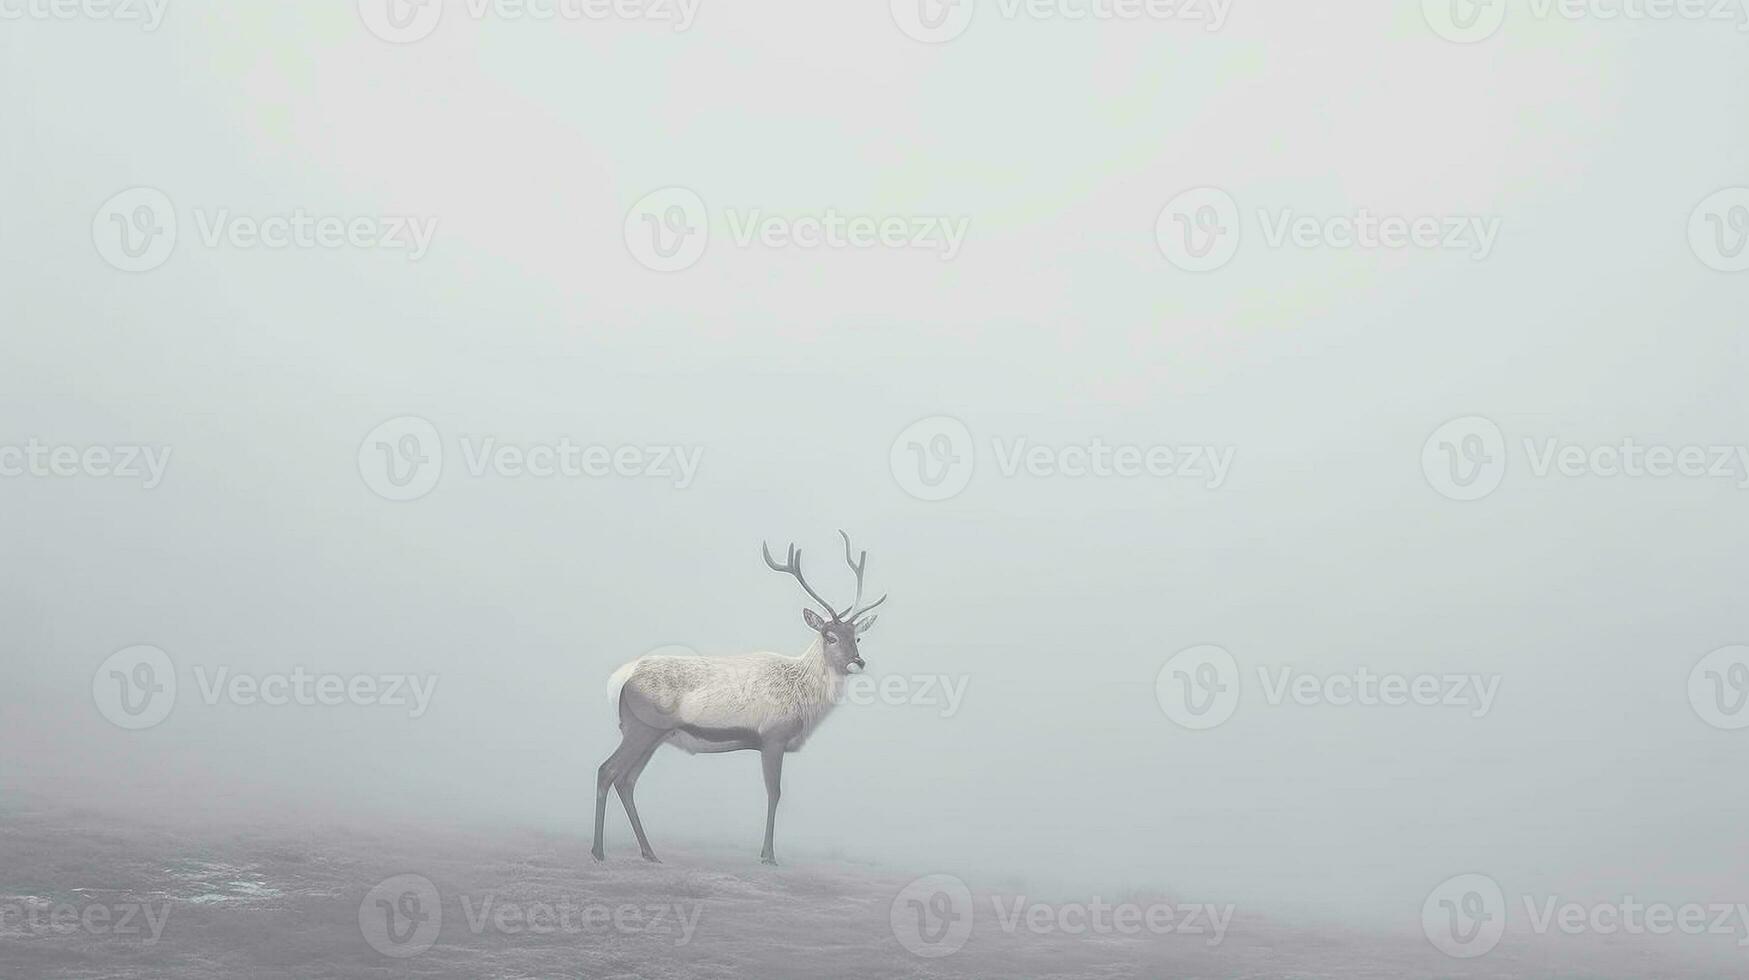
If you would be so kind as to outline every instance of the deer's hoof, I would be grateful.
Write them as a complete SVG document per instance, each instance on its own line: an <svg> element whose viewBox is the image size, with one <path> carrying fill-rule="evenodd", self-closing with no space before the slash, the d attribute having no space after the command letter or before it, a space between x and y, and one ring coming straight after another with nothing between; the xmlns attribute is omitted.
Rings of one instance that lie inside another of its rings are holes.
<svg viewBox="0 0 1749 980"><path fill-rule="evenodd" d="M762 855L761 860L762 865L776 866L778 863L773 855Z"/></svg>
<svg viewBox="0 0 1749 980"><path fill-rule="evenodd" d="M598 849L592 849L591 854L594 860L598 862L604 862L604 855L602 851Z"/></svg>
<svg viewBox="0 0 1749 980"><path fill-rule="evenodd" d="M643 859L652 864L660 864L662 863L653 852L646 851L642 853Z"/></svg>

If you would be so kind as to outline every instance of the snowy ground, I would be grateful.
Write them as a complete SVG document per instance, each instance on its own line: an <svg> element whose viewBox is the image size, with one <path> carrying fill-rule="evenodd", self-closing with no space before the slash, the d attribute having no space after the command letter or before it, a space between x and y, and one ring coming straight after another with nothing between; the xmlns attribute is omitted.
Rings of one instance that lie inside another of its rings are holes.
<svg viewBox="0 0 1749 980"><path fill-rule="evenodd" d="M1665 950L1507 944L1478 960L1447 959L1417 934L1378 936L1283 925L1235 910L1218 938L1208 913L1193 925L1201 932L1067 933L1003 920L1019 897L972 886L974 926L961 949L930 959L906 949L921 927L905 905L914 876L795 855L780 868L763 867L747 854L669 848L661 866L645 864L623 846L603 865L590 860L584 839L522 832L485 840L408 835L191 833L118 827L114 820L15 810L0 813L0 977L591 977L1459 977L1718 975L1712 970L1660 956ZM1146 906L1173 905L1169 895L1105 897ZM940 940L951 920L931 920Z"/></svg>

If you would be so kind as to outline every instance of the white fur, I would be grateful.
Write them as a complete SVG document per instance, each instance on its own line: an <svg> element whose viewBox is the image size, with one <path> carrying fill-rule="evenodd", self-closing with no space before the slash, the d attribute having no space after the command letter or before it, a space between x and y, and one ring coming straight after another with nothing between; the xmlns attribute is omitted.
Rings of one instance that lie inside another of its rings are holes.
<svg viewBox="0 0 1749 980"><path fill-rule="evenodd" d="M844 678L828 664L817 639L801 657L765 652L725 657L645 656L620 667L610 678L610 693L617 704L622 689L630 685L668 721L703 728L749 730L761 735L788 732L784 747L791 752L799 748L838 702ZM713 743L676 730L667 742L690 753L708 749Z"/></svg>
<svg viewBox="0 0 1749 980"><path fill-rule="evenodd" d="M619 703L621 691L625 684L644 658L638 658L618 668L610 675L607 692L609 701L617 707Z"/></svg>

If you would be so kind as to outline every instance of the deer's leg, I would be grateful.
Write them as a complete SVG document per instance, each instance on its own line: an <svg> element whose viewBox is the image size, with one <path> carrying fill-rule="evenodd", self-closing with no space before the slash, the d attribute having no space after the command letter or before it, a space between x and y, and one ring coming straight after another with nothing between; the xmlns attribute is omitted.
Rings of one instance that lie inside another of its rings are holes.
<svg viewBox="0 0 1749 980"><path fill-rule="evenodd" d="M781 770L784 753L782 744L761 746L762 765L765 784L768 796L768 812L763 851L761 857L762 863L775 865L774 846L774 835L775 815L781 793Z"/></svg>
<svg viewBox="0 0 1749 980"><path fill-rule="evenodd" d="M622 735L622 743L601 765L598 770L596 806L592 855L596 861L604 860L604 829L607 792L617 769L616 763L622 758L631 737L631 733L627 732Z"/></svg>
<svg viewBox="0 0 1749 980"><path fill-rule="evenodd" d="M636 809L633 797L636 782L644 768L664 741L667 733L663 731L631 764L626 772L615 781L614 785L625 809L644 858L652 863L660 863L650 846Z"/></svg>
<svg viewBox="0 0 1749 980"><path fill-rule="evenodd" d="M591 854L597 860L603 860L605 809L608 790L649 747L659 743L665 732L645 725L633 718L622 717L622 743L598 769L594 843Z"/></svg>

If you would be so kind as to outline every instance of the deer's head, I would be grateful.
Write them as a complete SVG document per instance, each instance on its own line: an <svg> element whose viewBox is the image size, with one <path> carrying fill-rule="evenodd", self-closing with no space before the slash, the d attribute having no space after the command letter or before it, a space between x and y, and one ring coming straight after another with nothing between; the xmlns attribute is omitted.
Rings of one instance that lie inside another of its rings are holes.
<svg viewBox="0 0 1749 980"><path fill-rule="evenodd" d="M866 665L858 650L858 636L875 623L877 617L867 614L887 599L886 595L865 606L861 606L867 551L861 552L860 558L854 558L848 534L840 530L845 546L845 557L856 578L856 597L841 613L818 594L806 581L801 570L801 553L793 544L789 546L787 561L781 565L774 560L767 545L762 544L764 560L772 570L792 575L811 599L825 609L825 617L812 608L804 608L803 617L806 624L820 635L822 650L828 662L841 673L860 672Z"/></svg>

